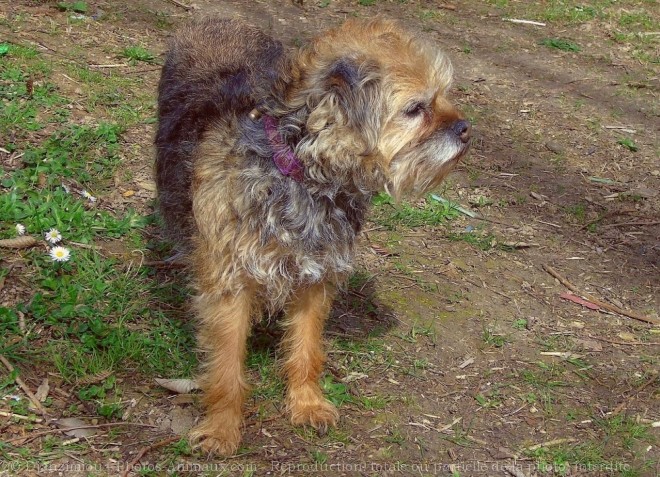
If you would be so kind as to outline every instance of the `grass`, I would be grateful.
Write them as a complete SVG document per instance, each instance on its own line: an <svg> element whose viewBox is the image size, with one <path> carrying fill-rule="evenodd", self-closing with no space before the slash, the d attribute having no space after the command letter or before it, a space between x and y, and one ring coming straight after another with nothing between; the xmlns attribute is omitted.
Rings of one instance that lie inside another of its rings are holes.
<svg viewBox="0 0 660 477"><path fill-rule="evenodd" d="M544 2L517 2L506 0L489 0L490 4L501 10L503 15L512 18L522 18L545 22L552 26L567 27L578 27L587 23L592 24L593 28L608 32L609 40L626 46L631 57L651 67L660 63L660 56L658 52L658 37L654 33L660 29L660 20L658 16L651 13L651 9L658 3L654 0L631 0L622 2L613 0L589 0L583 1L561 0L551 0ZM569 40L553 39L545 39L553 43L545 46L574 52L579 51L579 45Z"/></svg>
<svg viewBox="0 0 660 477"><path fill-rule="evenodd" d="M128 59L130 64L134 65L140 62L153 63L155 59L154 55L146 49L140 46L131 46L123 49L120 55L127 59Z"/></svg>
<svg viewBox="0 0 660 477"><path fill-rule="evenodd" d="M587 215L587 208L584 204L580 203L564 207L564 211L575 219L579 223L585 222Z"/></svg>
<svg viewBox="0 0 660 477"><path fill-rule="evenodd" d="M37 238L39 246L13 253L11 262L22 264L20 271L3 269L2 275L14 279L20 274L20 285L24 292L15 303L0 307L0 353L16 364L26 361L50 370L54 380L62 385L89 382L89 377L100 376L98 383L75 386L77 398L91 403L99 418L116 419L123 412L117 376L138 370L145 375L190 376L196 363L194 339L190 323L176 318L174 310L184 301L185 288L170 282L159 283L151 269L135 267L136 260L114 258L101 252L104 241L120 239L131 250L146 250L148 245L143 235L152 220L129 208L114 210L88 198L94 196L103 197L111 191L115 174L121 161L122 137L127 123L107 121L81 124L69 120L68 100L53 82L54 71L62 67L45 60L30 47L5 43L0 59L0 97L3 107L0 131L11 131L15 141L1 146L21 156L21 168L0 169L0 223L7 225L0 230L0 238L14 237L16 223L24 224L27 234ZM41 238L52 227L62 234L62 245L71 250L70 261L56 263L47 255L49 245ZM0 387L12 389L14 377L10 376ZM91 86L91 95L108 85ZM100 79L90 72L88 80ZM74 406L69 412L81 411Z"/></svg>
<svg viewBox="0 0 660 477"><path fill-rule="evenodd" d="M493 249L497 244L494 234L485 233L481 233L475 230L476 231L472 231L461 233L456 233L452 232L447 235L447 238L452 241L463 241L483 251L487 251Z"/></svg>
<svg viewBox="0 0 660 477"><path fill-rule="evenodd" d="M88 12L88 4L83 1L76 1L72 2L58 2L57 7L62 11L79 13L83 14Z"/></svg>
<svg viewBox="0 0 660 477"><path fill-rule="evenodd" d="M412 228L426 226L434 226L446 223L449 220L458 216L459 212L449 204L445 204L429 199L418 205L415 205L405 202L395 205L393 199L388 195L384 193L379 193L372 201L376 209L372 219L375 223L390 229L396 229L397 226Z"/></svg>
<svg viewBox="0 0 660 477"><path fill-rule="evenodd" d="M577 52L581 51L580 46L576 43L569 40L557 38L545 38L538 43L541 45L556 49L563 50L561 51Z"/></svg>
<svg viewBox="0 0 660 477"><path fill-rule="evenodd" d="M645 451L635 451L636 446L644 448L649 444L656 444L657 439L651 434L649 425L641 424L629 417L619 415L607 418L600 417L600 413L596 410L596 416L592 418L597 430L604 436L599 439L584 440L568 446L564 445L553 447L542 447L533 451L526 451L527 455L535 460L538 468L541 472L562 476L577 473L600 473L625 477L649 475L645 472L652 472L657 462L649 458ZM621 449L626 449L626 459L621 458Z"/></svg>
<svg viewBox="0 0 660 477"><path fill-rule="evenodd" d="M627 149L632 152L636 152L638 151L638 147L632 139L627 138L623 138L616 142L620 145L623 146Z"/></svg>

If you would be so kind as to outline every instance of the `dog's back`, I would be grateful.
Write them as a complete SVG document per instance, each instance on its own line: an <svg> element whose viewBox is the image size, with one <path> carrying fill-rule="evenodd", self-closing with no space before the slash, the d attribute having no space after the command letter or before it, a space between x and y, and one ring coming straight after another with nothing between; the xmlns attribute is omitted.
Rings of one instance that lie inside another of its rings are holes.
<svg viewBox="0 0 660 477"><path fill-rule="evenodd" d="M282 45L258 30L235 20L206 19L183 28L174 37L163 68L159 89L158 105L159 125L156 137L156 180L159 193L159 208L170 236L184 246L191 233L191 192L192 162L195 150L204 133L213 122L230 120L247 114L267 91L278 76L279 64L283 56Z"/></svg>

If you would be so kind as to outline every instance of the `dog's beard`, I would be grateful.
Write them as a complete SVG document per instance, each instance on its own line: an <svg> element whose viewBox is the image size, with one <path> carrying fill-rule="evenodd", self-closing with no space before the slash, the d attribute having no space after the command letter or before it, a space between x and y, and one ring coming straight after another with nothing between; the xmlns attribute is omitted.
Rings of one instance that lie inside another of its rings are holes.
<svg viewBox="0 0 660 477"><path fill-rule="evenodd" d="M404 195L419 196L439 185L469 148L469 144L464 144L450 131L440 131L422 143L407 150L400 151L391 162L390 171L390 179L386 185L386 191L398 200Z"/></svg>

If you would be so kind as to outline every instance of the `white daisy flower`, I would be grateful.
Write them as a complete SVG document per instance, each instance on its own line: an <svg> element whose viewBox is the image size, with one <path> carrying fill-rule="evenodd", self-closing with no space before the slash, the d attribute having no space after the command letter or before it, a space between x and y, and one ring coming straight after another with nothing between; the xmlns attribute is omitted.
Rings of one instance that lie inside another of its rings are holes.
<svg viewBox="0 0 660 477"><path fill-rule="evenodd" d="M61 241L62 237L60 232L56 229L55 228L51 228L48 232L45 233L45 239L50 243L55 244Z"/></svg>
<svg viewBox="0 0 660 477"><path fill-rule="evenodd" d="M69 260L70 256L70 251L68 248L60 246L56 246L51 248L49 254L53 261L60 262L65 262Z"/></svg>
<svg viewBox="0 0 660 477"><path fill-rule="evenodd" d="M20 224L16 224L16 227L15 225L17 235L21 236L25 234L26 229L24 225Z"/></svg>
<svg viewBox="0 0 660 477"><path fill-rule="evenodd" d="M84 190L81 193L81 195L85 198L86 198L92 203L96 202L96 197L92 196L88 191Z"/></svg>

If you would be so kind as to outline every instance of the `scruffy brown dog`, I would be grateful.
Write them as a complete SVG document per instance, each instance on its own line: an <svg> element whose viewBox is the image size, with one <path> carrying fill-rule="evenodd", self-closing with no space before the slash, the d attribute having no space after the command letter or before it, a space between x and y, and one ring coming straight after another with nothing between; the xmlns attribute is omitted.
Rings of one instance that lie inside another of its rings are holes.
<svg viewBox="0 0 660 477"><path fill-rule="evenodd" d="M396 198L405 193L418 195L438 185L469 146L470 126L444 96L453 76L449 61L434 47L387 20L352 21L327 32L295 54L285 56L281 44L252 27L233 20L208 19L186 27L175 36L163 70L159 91L159 121L156 169L161 214L168 228L191 257L197 291L194 303L200 322L199 343L207 355L200 381L207 413L203 421L192 431L192 437L206 450L223 454L235 453L240 441L243 404L248 388L244 375L246 342L253 321L266 312L285 311L285 327L283 368L287 381L286 402L293 424L310 425L322 431L337 423L337 409L324 397L318 383L325 359L322 347L322 333L337 287L350 274L356 241L373 194L384 189Z"/></svg>

